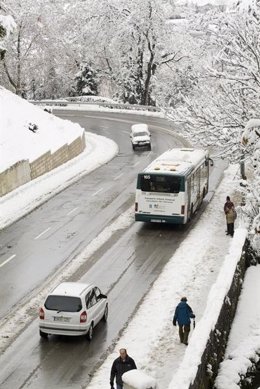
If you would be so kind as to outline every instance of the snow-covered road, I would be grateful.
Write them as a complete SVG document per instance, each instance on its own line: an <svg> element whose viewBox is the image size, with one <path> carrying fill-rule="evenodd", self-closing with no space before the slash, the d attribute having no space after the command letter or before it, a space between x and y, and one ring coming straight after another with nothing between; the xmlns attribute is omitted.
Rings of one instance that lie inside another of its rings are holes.
<svg viewBox="0 0 260 389"><path fill-rule="evenodd" d="M177 382L183 382L191 379L198 362L196 358L190 359L190 355L198 355L206 339L199 336L201 323L211 324L205 315L209 303L208 298L211 287L217 279L228 252L231 256L237 254L235 249L240 248L246 233L242 224L238 227L233 240L225 235L225 219L223 213L223 204L227 194L232 195L236 185L233 178L238 168L232 166L227 172L221 184L200 219L183 244L181 245L147 295L135 316L123 333L116 345L114 350L96 373L88 387L90 389L100 389L109 384L109 376L112 360L118 356L118 348L126 347L129 353L135 360L139 368L157 379L160 388L181 389ZM4 227L21 217L81 177L112 158L118 151L117 145L110 140L87 132L86 137L87 148L80 156L47 174L19 188L0 199L0 228ZM175 307L182 295L186 295L196 315L197 326L190 336L190 345L186 347L179 343L177 331L172 325L171 319ZM83 260L116 230L131 224L134 220L130 210L119 218L94 241L91 247L87 247L79 261ZM7 345L15 334L15 323L8 323L9 338L7 340L7 327L2 323L1 336ZM253 325L241 321L241 316L247 308L245 303L239 315L240 326L250 327L257 340L259 335ZM26 306L20 313L21 322L26 325ZM62 274L64 278L74 269L66 268ZM31 302L32 306L37 306L41 295ZM249 351L254 355L258 346ZM190 375L185 374L190 366ZM223 283L230 281L224 277ZM252 336L250 330L246 337ZM255 346L259 344L253 340Z"/></svg>

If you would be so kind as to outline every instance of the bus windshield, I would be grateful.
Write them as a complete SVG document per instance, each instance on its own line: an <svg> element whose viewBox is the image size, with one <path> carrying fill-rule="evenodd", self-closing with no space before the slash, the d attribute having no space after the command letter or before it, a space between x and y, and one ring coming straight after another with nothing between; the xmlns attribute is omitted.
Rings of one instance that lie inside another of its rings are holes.
<svg viewBox="0 0 260 389"><path fill-rule="evenodd" d="M181 184L181 178L177 176L153 174L152 175L148 174L143 174L140 178L140 188L142 191L153 192L174 193L179 193Z"/></svg>

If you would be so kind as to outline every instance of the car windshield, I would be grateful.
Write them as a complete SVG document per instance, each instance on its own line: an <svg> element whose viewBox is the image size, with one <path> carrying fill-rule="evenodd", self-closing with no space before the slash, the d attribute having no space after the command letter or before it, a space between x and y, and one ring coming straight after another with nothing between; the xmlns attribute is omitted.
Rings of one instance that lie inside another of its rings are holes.
<svg viewBox="0 0 260 389"><path fill-rule="evenodd" d="M68 312L79 312L82 308L82 306L81 299L77 297L67 296L49 295L45 303L45 308L49 310L59 311Z"/></svg>
<svg viewBox="0 0 260 389"><path fill-rule="evenodd" d="M144 131L142 132L138 132L133 134L134 137L143 136L147 136L148 134L148 133Z"/></svg>

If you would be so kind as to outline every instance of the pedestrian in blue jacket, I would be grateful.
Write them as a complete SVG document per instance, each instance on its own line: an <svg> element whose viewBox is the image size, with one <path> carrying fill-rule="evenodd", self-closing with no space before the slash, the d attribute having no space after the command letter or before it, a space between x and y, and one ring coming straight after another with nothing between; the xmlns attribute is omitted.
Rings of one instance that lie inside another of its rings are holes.
<svg viewBox="0 0 260 389"><path fill-rule="evenodd" d="M186 297L182 297L180 303L177 305L173 319L173 325L176 326L176 321L178 324L179 328L179 332L180 342L186 344L184 345L188 345L188 338L190 330L190 328L191 318L195 318L195 316L191 308L187 303L187 299Z"/></svg>

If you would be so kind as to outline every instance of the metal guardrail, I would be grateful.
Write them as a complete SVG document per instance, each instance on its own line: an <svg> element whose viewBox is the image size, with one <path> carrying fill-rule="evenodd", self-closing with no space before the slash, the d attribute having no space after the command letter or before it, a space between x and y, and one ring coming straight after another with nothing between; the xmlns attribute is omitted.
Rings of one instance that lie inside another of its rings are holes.
<svg viewBox="0 0 260 389"><path fill-rule="evenodd" d="M161 109L157 107L151 106L132 104L134 105L128 104L124 104L105 102L94 101L94 102L75 101L65 100L29 100L29 102L36 105L45 106L53 106L51 107L60 106L58 107L73 105L79 106L84 105L93 105L97 106L97 105L105 108L114 109L135 110L144 110L152 112L161 112Z"/></svg>

